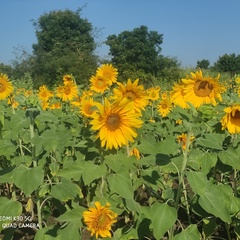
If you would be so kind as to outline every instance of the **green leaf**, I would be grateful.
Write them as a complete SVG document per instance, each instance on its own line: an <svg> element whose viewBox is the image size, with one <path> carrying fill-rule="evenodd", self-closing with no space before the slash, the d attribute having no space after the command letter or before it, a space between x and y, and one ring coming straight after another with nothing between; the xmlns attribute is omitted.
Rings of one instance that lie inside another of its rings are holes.
<svg viewBox="0 0 240 240"><path fill-rule="evenodd" d="M192 171L187 173L187 178L193 191L200 196L204 197L206 189L207 185L208 182L205 174L201 172L192 172Z"/></svg>
<svg viewBox="0 0 240 240"><path fill-rule="evenodd" d="M11 160L12 164L16 165L17 166L21 164L24 164L26 166L30 166L32 163L32 157L28 155L21 155L19 156L14 156Z"/></svg>
<svg viewBox="0 0 240 240"><path fill-rule="evenodd" d="M43 228L38 230L36 233L35 237L34 235L34 240L56 240L57 238L56 239L57 231L56 226L47 226Z"/></svg>
<svg viewBox="0 0 240 240"><path fill-rule="evenodd" d="M191 240L189 239L199 240L201 239L200 234L198 230L197 225L190 224L192 225L189 226L180 233L175 236L174 236L173 240Z"/></svg>
<svg viewBox="0 0 240 240"><path fill-rule="evenodd" d="M236 151L236 150L232 148L228 148L227 150L223 151L218 155L221 162L232 167L237 170L240 170L240 160L239 155Z"/></svg>
<svg viewBox="0 0 240 240"><path fill-rule="evenodd" d="M38 126L39 122L43 123L47 122L51 122L56 123L58 120L58 118L53 112L49 111L41 111L41 113L35 118L35 122Z"/></svg>
<svg viewBox="0 0 240 240"><path fill-rule="evenodd" d="M206 237L208 237L212 235L215 231L215 230L218 226L216 222L216 218L209 218L207 219L203 219L203 230Z"/></svg>
<svg viewBox="0 0 240 240"><path fill-rule="evenodd" d="M158 153L158 151L155 146L156 144L156 140L153 138L151 138L147 136L143 139L141 139L141 143L142 144L138 145L138 149L141 153L146 154L154 154Z"/></svg>
<svg viewBox="0 0 240 240"><path fill-rule="evenodd" d="M74 222L81 221L82 217L82 212L86 210L85 208L78 206L80 207L75 207L75 208L71 210L66 212L60 216L55 220L57 220L61 222Z"/></svg>
<svg viewBox="0 0 240 240"><path fill-rule="evenodd" d="M76 239L81 239L80 231L80 226L82 225L80 219L79 221L71 222L64 228L60 228L57 232L57 239L59 240Z"/></svg>
<svg viewBox="0 0 240 240"><path fill-rule="evenodd" d="M22 206L20 202L14 201L9 199L5 197L0 197L0 214L1 218L0 223L0 230L2 230L4 224L8 224L14 221L14 217L17 217L21 215L22 211Z"/></svg>
<svg viewBox="0 0 240 240"><path fill-rule="evenodd" d="M231 219L229 211L220 192L217 187L212 184L208 184L206 188L204 196L200 196L199 201L199 203L203 209L209 213L214 215L214 216L218 217L223 221L229 223L231 222ZM201 188L200 184L199 187L200 188Z"/></svg>
<svg viewBox="0 0 240 240"><path fill-rule="evenodd" d="M156 163L161 166L161 169L166 173L177 173L182 168L183 160L183 155L178 155L180 156L170 158L170 162L168 164L168 159L164 157L163 158L160 154L156 156ZM157 158L160 156L160 159Z"/></svg>
<svg viewBox="0 0 240 240"><path fill-rule="evenodd" d="M195 142L199 145L205 148L209 149L223 150L222 145L224 139L224 135L222 134L210 133L212 134L204 134L203 137L199 138L197 138Z"/></svg>
<svg viewBox="0 0 240 240"><path fill-rule="evenodd" d="M218 157L216 153L213 153L205 152L202 159L202 162L201 166L202 172L207 174L213 166L217 163Z"/></svg>
<svg viewBox="0 0 240 240"><path fill-rule="evenodd" d="M240 198L238 197L232 196L230 199L230 205L229 210L230 214L237 214L239 211L240 202Z"/></svg>
<svg viewBox="0 0 240 240"><path fill-rule="evenodd" d="M113 155L113 154L105 156L105 161L104 161L107 166L111 168L114 172L118 172L123 169L128 170L132 169L133 167L135 168L136 159L133 155L133 157L127 157L126 154L120 153L116 155Z"/></svg>
<svg viewBox="0 0 240 240"><path fill-rule="evenodd" d="M85 170L83 171L82 172L82 176L83 180L86 185L90 184L91 182L103 176L104 175L106 175L107 170L106 166L102 164L103 165L97 165L95 164L91 161L87 161L83 163L82 168Z"/></svg>
<svg viewBox="0 0 240 240"><path fill-rule="evenodd" d="M233 191L232 187L228 185L223 185L223 184L221 185L217 185L218 190L220 191L221 195L222 196L226 206L227 206L228 209L230 214L233 215L239 212L240 200L240 198L235 197Z"/></svg>
<svg viewBox="0 0 240 240"><path fill-rule="evenodd" d="M228 208L225 202L221 192L220 192L219 188L207 180L207 179L204 173L200 172L188 172L187 175L188 180L193 191L200 196L199 201L199 203L204 210L209 213L214 215L215 216L220 218L225 222L230 222L231 220Z"/></svg>
<svg viewBox="0 0 240 240"><path fill-rule="evenodd" d="M61 201L66 201L70 199L74 199L77 195L81 196L82 195L81 190L78 186L70 181L63 178L62 177L62 182L58 183L52 187L51 191L51 195L52 197L57 199Z"/></svg>
<svg viewBox="0 0 240 240"><path fill-rule="evenodd" d="M29 127L30 122L29 118L28 118L24 115L27 113L23 112L18 112L18 114L15 114L14 117L11 118L10 123L11 129L14 131L19 132L23 129L25 128L25 129Z"/></svg>
<svg viewBox="0 0 240 240"><path fill-rule="evenodd" d="M166 204L163 204L156 202L152 205L151 210L151 218L153 230L153 234L155 238L160 239L161 239L168 230L174 225L176 220L177 220L177 213L176 209Z"/></svg>
<svg viewBox="0 0 240 240"><path fill-rule="evenodd" d="M237 235L238 239L240 236L240 225L239 224L236 226L234 226L234 231Z"/></svg>
<svg viewBox="0 0 240 240"><path fill-rule="evenodd" d="M14 167L8 167L10 168L5 168L1 170L0 171L0 183L5 183L7 182L11 184L12 182L13 184L12 174L13 176L13 171Z"/></svg>
<svg viewBox="0 0 240 240"><path fill-rule="evenodd" d="M133 199L126 199L128 198L124 199L124 202L128 210L131 211L138 212L136 213L140 214L141 210L139 203L138 203Z"/></svg>
<svg viewBox="0 0 240 240"><path fill-rule="evenodd" d="M48 130L44 131L40 136L35 135L31 142L35 145L42 145L46 151L51 151L62 150L66 145L67 147L69 143L69 139L71 138L71 133L66 129L65 131L61 130L61 131L53 128L53 129Z"/></svg>
<svg viewBox="0 0 240 240"><path fill-rule="evenodd" d="M69 180L73 179L77 181L80 179L83 169L83 161L77 160L73 162L72 162L69 164L63 166L63 169L59 170L56 175L59 176L63 177Z"/></svg>
<svg viewBox="0 0 240 240"><path fill-rule="evenodd" d="M1 155L6 157L9 158L10 158L10 156L14 155L15 150L16 152L17 146L14 145L11 140L6 138L6 139L4 138L2 139L0 139L0 151Z"/></svg>
<svg viewBox="0 0 240 240"><path fill-rule="evenodd" d="M170 155L170 154L174 155L178 152L179 146L179 144L177 142L175 137L171 136L166 136L168 137L164 140L157 143L155 147L157 149L158 153L166 154Z"/></svg>
<svg viewBox="0 0 240 240"><path fill-rule="evenodd" d="M13 170L13 180L16 186L20 188L25 194L26 196L30 195L33 191L38 189L38 188L43 182L44 176L44 172L41 167L37 166L39 167L28 168L21 166L19 166Z"/></svg>
<svg viewBox="0 0 240 240"><path fill-rule="evenodd" d="M109 184L111 192L119 194L120 196L124 198L131 199L133 198L133 191L134 191L131 185L131 180L129 174L125 172L120 172L116 174L112 174L107 177L107 180Z"/></svg>
<svg viewBox="0 0 240 240"><path fill-rule="evenodd" d="M60 166L60 164L56 162L53 162L49 164L49 168L52 175L55 176L59 170Z"/></svg>

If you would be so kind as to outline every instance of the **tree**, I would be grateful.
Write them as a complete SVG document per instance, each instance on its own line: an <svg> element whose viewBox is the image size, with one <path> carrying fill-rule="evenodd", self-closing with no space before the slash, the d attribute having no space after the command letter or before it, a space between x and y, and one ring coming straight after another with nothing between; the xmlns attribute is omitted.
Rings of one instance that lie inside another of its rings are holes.
<svg viewBox="0 0 240 240"><path fill-rule="evenodd" d="M216 63L214 65L214 69L221 72L228 72L233 76L238 73L240 73L240 55L237 55L234 53L229 55L227 54L222 55L224 56L220 56Z"/></svg>
<svg viewBox="0 0 240 240"><path fill-rule="evenodd" d="M124 31L117 35L111 35L107 37L106 44L110 47L110 51L109 55L113 58L112 59L113 64L117 67L119 72L122 73L127 70L135 71L138 70L142 71L146 73L156 74L158 70L157 61L159 55L161 51L161 45L163 41L163 35L155 31L149 31L146 26L141 26L130 31Z"/></svg>
<svg viewBox="0 0 240 240"><path fill-rule="evenodd" d="M13 70L13 75L12 73L13 78L18 79L22 78L27 74L31 75L32 73L32 69L34 60L32 55L23 47L21 46L16 46L18 47L14 47L14 52L15 58L12 62Z"/></svg>
<svg viewBox="0 0 240 240"><path fill-rule="evenodd" d="M0 73L8 75L8 77L12 78L13 74L13 69L11 65L7 65L3 63L0 63Z"/></svg>
<svg viewBox="0 0 240 240"><path fill-rule="evenodd" d="M196 68L207 69L209 68L210 62L209 60L204 59L200 61L197 61L197 63Z"/></svg>
<svg viewBox="0 0 240 240"><path fill-rule="evenodd" d="M81 8L74 12L69 10L61 11L53 11L43 14L37 21L33 22L36 30L37 43L33 45L33 55L35 59L33 69L33 76L38 81L36 85L47 84L51 85L57 82L55 81L60 79L65 74L73 74L76 78L77 82L87 80L96 68L97 58L94 53L96 46L93 35L93 29L92 24L88 22L88 20L80 17Z"/></svg>

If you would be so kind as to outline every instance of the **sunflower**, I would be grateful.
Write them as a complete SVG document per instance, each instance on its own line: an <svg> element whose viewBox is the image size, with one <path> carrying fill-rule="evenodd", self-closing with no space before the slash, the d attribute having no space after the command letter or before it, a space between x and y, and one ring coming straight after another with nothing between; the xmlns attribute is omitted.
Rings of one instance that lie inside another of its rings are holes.
<svg viewBox="0 0 240 240"><path fill-rule="evenodd" d="M217 104L216 99L220 101L222 101L221 93L227 90L226 89L226 88L218 82L218 81L220 77L220 73L216 78L208 77L203 77L201 69L200 71L196 71L196 73L191 72L191 77L185 78L187 79L182 79L182 82L184 86L183 93L185 101L191 103L194 107L198 108L203 104L211 104L214 106L218 105Z"/></svg>
<svg viewBox="0 0 240 240"><path fill-rule="evenodd" d="M97 201L94 203L95 207L90 207L89 210L83 212L83 218L84 222L87 226L89 231L91 232L92 237L95 233L96 238L97 240L100 235L102 238L107 237L111 238L111 226L116 222L117 214L110 210L110 204L108 203L107 202L105 206L103 206Z"/></svg>
<svg viewBox="0 0 240 240"><path fill-rule="evenodd" d="M237 89L237 92L239 98L240 96L240 85Z"/></svg>
<svg viewBox="0 0 240 240"><path fill-rule="evenodd" d="M32 96L34 94L32 90L25 90L24 92L24 96L27 97Z"/></svg>
<svg viewBox="0 0 240 240"><path fill-rule="evenodd" d="M20 104L16 101L15 101L14 97L10 97L9 99L8 97L8 104L12 106L13 109L14 107L14 109L18 107L19 105Z"/></svg>
<svg viewBox="0 0 240 240"><path fill-rule="evenodd" d="M161 100L158 106L157 106L159 114L163 117L165 117L170 113L172 109L172 105L171 101L167 99L162 99L164 100Z"/></svg>
<svg viewBox="0 0 240 240"><path fill-rule="evenodd" d="M42 109L45 110L49 108L49 102L46 100L42 100L41 103Z"/></svg>
<svg viewBox="0 0 240 240"><path fill-rule="evenodd" d="M54 102L56 103L51 103L53 104L49 105L49 109L53 110L56 109L61 109L61 103L59 102Z"/></svg>
<svg viewBox="0 0 240 240"><path fill-rule="evenodd" d="M225 114L226 113L221 120L222 128L223 129L227 128L228 131L232 134L236 133L240 133L240 105L235 105L228 107L224 109Z"/></svg>
<svg viewBox="0 0 240 240"><path fill-rule="evenodd" d="M82 97L81 96L77 96L74 100L74 101L69 102L72 103L70 104L79 108L80 106L82 101Z"/></svg>
<svg viewBox="0 0 240 240"><path fill-rule="evenodd" d="M0 73L0 100L4 100L5 99L13 92L14 88L12 85L12 84L9 80L7 75L5 74Z"/></svg>
<svg viewBox="0 0 240 240"><path fill-rule="evenodd" d="M69 83L74 83L74 77L71 75L68 74L63 76L63 81L64 85L68 84Z"/></svg>
<svg viewBox="0 0 240 240"><path fill-rule="evenodd" d="M80 112L83 116L87 117L91 117L96 109L96 104L93 100L93 98L88 98L90 99L84 98L81 102L80 108Z"/></svg>
<svg viewBox="0 0 240 240"><path fill-rule="evenodd" d="M184 97L184 85L183 85L179 83L174 83L174 87L173 85L172 90L170 94L171 95L170 100L170 101L174 103L174 105L176 105L184 109L190 108L189 107L189 106L186 101Z"/></svg>
<svg viewBox="0 0 240 240"><path fill-rule="evenodd" d="M187 146L187 137L188 137L186 133L182 133L182 134L177 136L177 140L180 144L181 142L182 149L185 150ZM194 140L195 137L194 136L190 136L190 142Z"/></svg>
<svg viewBox="0 0 240 240"><path fill-rule="evenodd" d="M39 87L38 98L42 101L46 101L50 98L54 96L53 92L47 89L46 85L41 86Z"/></svg>
<svg viewBox="0 0 240 240"><path fill-rule="evenodd" d="M146 90L147 96L149 100L154 101L158 100L160 97L159 95L160 87L156 86L158 87L153 88L155 87L152 87Z"/></svg>
<svg viewBox="0 0 240 240"><path fill-rule="evenodd" d="M167 91L163 92L161 95L161 99L167 99L169 94L168 93Z"/></svg>
<svg viewBox="0 0 240 240"><path fill-rule="evenodd" d="M182 119L178 119L174 122L178 125L179 125L183 123L183 120Z"/></svg>
<svg viewBox="0 0 240 240"><path fill-rule="evenodd" d="M95 93L91 90L83 90L82 93L81 99L82 97L82 99L92 97L94 94Z"/></svg>
<svg viewBox="0 0 240 240"><path fill-rule="evenodd" d="M137 159L138 160L142 159L141 158L141 156L139 151L135 146L130 152L130 156L135 156Z"/></svg>
<svg viewBox="0 0 240 240"><path fill-rule="evenodd" d="M75 98L77 98L78 94L78 90L77 85L73 84L75 83L69 82L67 83L63 86L59 86L56 90L56 96L62 99L62 101L71 101Z"/></svg>
<svg viewBox="0 0 240 240"><path fill-rule="evenodd" d="M145 108L148 103L148 99L145 91L143 85L138 85L139 79L136 79L133 83L130 78L125 85L121 84L123 83L118 83L118 88L114 88L113 90L114 94L113 98L117 101L120 101L125 98L129 101L132 102L134 102L134 107L137 112L139 112Z"/></svg>
<svg viewBox="0 0 240 240"><path fill-rule="evenodd" d="M95 91L95 92L103 94L109 87L110 83L109 79L103 77L98 75L95 75L91 77L90 80L91 83L90 90Z"/></svg>
<svg viewBox="0 0 240 240"><path fill-rule="evenodd" d="M92 115L93 119L90 123L92 125L92 129L98 131L97 138L100 138L101 142L101 147L104 147L106 144L106 149L109 149L121 147L123 145L127 145L128 141L133 142L135 137L137 137L137 132L136 134L135 128L140 128L143 122L139 119L140 113L135 112L133 102L128 102L127 99L124 99L120 102L116 102L111 104L106 97L104 100L104 104L96 103L96 107L98 108L99 112Z"/></svg>
<svg viewBox="0 0 240 240"><path fill-rule="evenodd" d="M240 76L238 76L240 75L236 76L235 81L236 84L240 84Z"/></svg>
<svg viewBox="0 0 240 240"><path fill-rule="evenodd" d="M112 66L112 64L103 64L102 66L97 69L96 74L98 76L102 77L108 81L110 86L117 81L117 77L118 73L117 69Z"/></svg>

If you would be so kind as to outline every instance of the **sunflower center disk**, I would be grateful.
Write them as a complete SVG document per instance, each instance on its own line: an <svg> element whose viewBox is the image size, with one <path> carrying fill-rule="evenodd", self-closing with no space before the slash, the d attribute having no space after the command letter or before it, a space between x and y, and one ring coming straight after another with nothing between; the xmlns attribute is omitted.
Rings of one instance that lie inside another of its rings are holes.
<svg viewBox="0 0 240 240"><path fill-rule="evenodd" d="M66 90L64 91L66 95L69 95L71 93L71 89L68 87L64 89Z"/></svg>
<svg viewBox="0 0 240 240"><path fill-rule="evenodd" d="M230 116L234 119L236 119L240 120L240 111L236 110L234 116L231 114L233 116Z"/></svg>
<svg viewBox="0 0 240 240"><path fill-rule="evenodd" d="M136 94L132 91L128 91L124 94L124 98L125 97L130 100L135 100L137 98Z"/></svg>
<svg viewBox="0 0 240 240"><path fill-rule="evenodd" d="M93 109L94 109L92 105L87 105L85 109L87 113L91 115L93 113Z"/></svg>
<svg viewBox="0 0 240 240"><path fill-rule="evenodd" d="M0 93L5 91L6 90L6 86L5 85L0 83Z"/></svg>
<svg viewBox="0 0 240 240"><path fill-rule="evenodd" d="M204 97L209 96L213 89L213 85L207 81L202 81L200 80L196 82L194 86L194 90L195 94L199 97Z"/></svg>
<svg viewBox="0 0 240 240"><path fill-rule="evenodd" d="M162 104L162 109L167 109L168 108L167 104Z"/></svg>
<svg viewBox="0 0 240 240"><path fill-rule="evenodd" d="M107 119L106 123L107 127L110 131L114 131L120 127L121 120L118 114L110 114Z"/></svg>
<svg viewBox="0 0 240 240"><path fill-rule="evenodd" d="M104 87L105 86L105 82L102 80L98 80L97 82L97 86L100 88Z"/></svg>

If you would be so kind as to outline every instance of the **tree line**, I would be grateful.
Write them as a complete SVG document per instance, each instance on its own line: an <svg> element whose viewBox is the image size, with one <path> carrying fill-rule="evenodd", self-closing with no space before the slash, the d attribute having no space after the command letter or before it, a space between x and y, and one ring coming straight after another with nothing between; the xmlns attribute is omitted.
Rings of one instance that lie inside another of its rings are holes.
<svg viewBox="0 0 240 240"><path fill-rule="evenodd" d="M163 40L163 34L149 30L147 26L142 25L130 31L124 31L117 35L112 35L108 36L104 43L109 46L109 59L101 59L95 52L97 45L94 38L96 31L91 23L86 19L81 17L82 8L76 11L64 10L57 10L42 14L37 21L33 21L37 42L32 45L33 52L30 55L23 50L19 58L15 59L10 66L0 62L0 71L7 74L14 79L22 79L27 73L33 80L33 86L36 88L43 84L51 86L59 82L64 74L71 74L75 77L77 84L82 84L87 83L90 77L101 63L111 63L119 70L119 81L129 78L140 78L144 83L149 85L161 80L170 81L177 80L180 75L180 71L181 67L179 61L175 58L163 56L161 53ZM214 65L210 67L210 62L205 59L198 61L196 66L205 69L211 68L211 69L222 72L229 72L233 75L240 72L240 55L233 54L221 56Z"/></svg>

